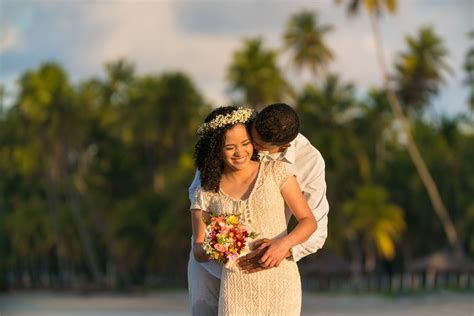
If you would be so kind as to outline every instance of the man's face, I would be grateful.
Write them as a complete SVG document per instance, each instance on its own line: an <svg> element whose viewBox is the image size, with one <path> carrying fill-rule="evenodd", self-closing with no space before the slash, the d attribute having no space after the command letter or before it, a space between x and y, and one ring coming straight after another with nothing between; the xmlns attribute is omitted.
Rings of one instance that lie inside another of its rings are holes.
<svg viewBox="0 0 474 316"><path fill-rule="evenodd" d="M259 151L263 151L268 153L271 154L284 151L285 149L289 147L289 145L277 146L267 142L263 141L260 137L254 126L252 126L251 131L252 141L255 148Z"/></svg>

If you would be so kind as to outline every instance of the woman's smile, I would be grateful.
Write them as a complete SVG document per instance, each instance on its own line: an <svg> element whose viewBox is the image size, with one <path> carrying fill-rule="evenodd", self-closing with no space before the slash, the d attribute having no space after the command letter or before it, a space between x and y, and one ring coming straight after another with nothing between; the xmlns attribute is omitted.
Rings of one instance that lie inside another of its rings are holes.
<svg viewBox="0 0 474 316"><path fill-rule="evenodd" d="M239 157L233 157L232 159L235 163L240 164L245 163L247 160L248 156L243 156Z"/></svg>

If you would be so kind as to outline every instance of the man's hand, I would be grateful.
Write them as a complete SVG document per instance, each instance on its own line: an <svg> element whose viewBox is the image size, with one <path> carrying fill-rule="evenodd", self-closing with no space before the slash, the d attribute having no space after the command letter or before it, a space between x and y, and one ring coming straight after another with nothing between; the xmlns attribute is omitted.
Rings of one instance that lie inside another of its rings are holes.
<svg viewBox="0 0 474 316"><path fill-rule="evenodd" d="M267 238L260 238L262 239L258 239L253 242L249 244L249 249L252 251L258 250L262 245L269 242L271 240Z"/></svg>
<svg viewBox="0 0 474 316"><path fill-rule="evenodd" d="M256 241L249 245L250 250L253 250L250 253L237 259L237 263L240 269L245 273L253 273L268 269L270 269L264 266L259 262L262 256L264 255L268 248L268 244L270 241L270 239L264 238ZM290 257L292 253L288 252L286 258Z"/></svg>
<svg viewBox="0 0 474 316"><path fill-rule="evenodd" d="M248 254L237 259L237 263L240 269L245 273L252 273L260 271L267 268L261 266L259 260L266 250L266 248L259 249L262 244L266 243L270 240L266 238L262 238L255 241L249 245L249 249L253 251Z"/></svg>

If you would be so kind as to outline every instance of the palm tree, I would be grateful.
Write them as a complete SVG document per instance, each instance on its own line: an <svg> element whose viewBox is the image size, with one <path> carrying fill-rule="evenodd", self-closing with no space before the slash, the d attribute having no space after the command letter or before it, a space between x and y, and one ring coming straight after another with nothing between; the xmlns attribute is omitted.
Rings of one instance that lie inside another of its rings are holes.
<svg viewBox="0 0 474 316"><path fill-rule="evenodd" d="M468 87L470 92L469 93L469 98L468 103L471 110L472 111L474 111L474 45L472 45L469 49L465 56L464 69L466 73L466 76L465 83ZM474 40L474 30L468 33L468 35L471 40L471 45Z"/></svg>
<svg viewBox="0 0 474 316"><path fill-rule="evenodd" d="M5 89L4 85L0 84L0 118L3 111L4 105L4 101L6 93L6 89Z"/></svg>
<svg viewBox="0 0 474 316"><path fill-rule="evenodd" d="M107 100L113 104L118 102L126 93L125 91L127 86L132 80L134 76L135 68L133 64L124 59L118 59L118 60L105 63L105 69L107 76L107 81L104 87L106 94Z"/></svg>
<svg viewBox="0 0 474 316"><path fill-rule="evenodd" d="M343 123L350 111L354 109L355 101L355 87L350 83L341 82L339 75L329 73L325 77L319 88L311 84L306 85L301 94L298 101L297 108L301 115L301 119L308 123L304 124L308 126L315 125L310 122L315 122L318 126L322 125L326 127L335 126Z"/></svg>
<svg viewBox="0 0 474 316"><path fill-rule="evenodd" d="M278 102L293 97L293 92L291 87L284 77L281 71L277 65L277 52L273 50L263 48L263 44L261 38L253 38L243 40L243 47L234 53L231 65L228 69L227 77L230 83L231 90L240 93L244 102L252 106L257 107L267 104Z"/></svg>
<svg viewBox="0 0 474 316"><path fill-rule="evenodd" d="M327 167L334 173L332 180L337 182L338 176L347 177L347 169L352 171L350 179L345 181L346 186L343 191L351 191L348 183L354 184L360 180L369 180L371 174L369 157L355 130L354 118L358 116L363 109L357 101L355 87L350 83L343 82L338 75L328 73L319 86L308 84L300 94L296 105L296 109L300 116L303 133L321 150L325 152ZM355 168L346 168L348 164ZM356 164L352 164L355 160Z"/></svg>
<svg viewBox="0 0 474 316"><path fill-rule="evenodd" d="M417 38L408 36L406 38L406 42L408 46L408 51L400 55L396 64L396 70L395 81L397 88L397 94L405 107L406 110L420 110L429 103L430 98L438 93L440 84L444 82L443 71L452 72L452 69L444 62L447 52L442 40L433 30L429 25L421 28Z"/></svg>
<svg viewBox="0 0 474 316"><path fill-rule="evenodd" d="M364 127L366 135L372 135L374 143L371 144L372 148L374 165L378 173L384 169L387 156L386 148L389 143L394 142L398 139L398 130L394 122L393 116L390 109L390 105L388 101L387 94L384 88L371 88L364 103L364 114L361 119L361 123Z"/></svg>
<svg viewBox="0 0 474 316"><path fill-rule="evenodd" d="M328 63L334 59L334 55L330 48L325 43L323 37L334 28L330 25L318 25L318 14L308 10L304 10L299 13L292 15L287 24L287 28L284 34L285 49L292 52L292 61L297 70L301 70L306 66L315 75L325 68Z"/></svg>
<svg viewBox="0 0 474 316"><path fill-rule="evenodd" d="M54 221L53 225L56 248L64 247L65 241L61 235L62 226L60 222L59 213L62 207L61 200L62 195L67 197L68 206L70 210L87 263L96 281L101 282L102 276L99 268L97 256L92 241L92 237L87 227L82 209L73 180L75 164L75 159L82 149L82 141L79 130L81 113L80 109L75 99L74 90L70 85L66 74L59 65L52 63L45 63L36 71L30 71L24 74L20 80L20 90L18 105L23 118L29 127L29 131L36 132L35 138L38 142L38 150L37 154L40 160L46 164L46 173L44 177L44 189L49 210ZM57 253L57 259L61 262L61 254Z"/></svg>
<svg viewBox="0 0 474 316"><path fill-rule="evenodd" d="M413 138L410 125L403 111L392 84L385 58L384 48L382 42L382 38L378 23L384 9L392 14L396 12L397 4L397 0L348 0L348 13L351 15L357 14L362 3L369 14L377 55L378 63L383 75L384 84L392 111L399 122L406 138L406 144L408 152L423 183L427 191L432 204L437 215L440 219L449 242L452 247L461 254L462 250L460 245L458 235L447 210L443 202L436 184L423 159ZM345 0L334 0L340 4Z"/></svg>
<svg viewBox="0 0 474 316"><path fill-rule="evenodd" d="M357 270L361 271L359 254L363 252L366 255L365 260L366 271L369 272L374 269L377 254L384 258L389 260L393 259L395 255L396 243L400 238L406 226L403 215L403 210L398 206L388 202L388 194L383 188L378 186L369 185L363 187L357 191L355 198L344 203L342 210L346 227L345 234L352 243L353 257Z"/></svg>

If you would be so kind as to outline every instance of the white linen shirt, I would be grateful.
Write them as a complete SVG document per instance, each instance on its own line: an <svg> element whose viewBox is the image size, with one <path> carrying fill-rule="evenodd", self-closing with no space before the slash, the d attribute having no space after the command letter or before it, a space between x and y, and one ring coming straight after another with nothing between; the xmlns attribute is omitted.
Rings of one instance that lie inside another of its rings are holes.
<svg viewBox="0 0 474 316"><path fill-rule="evenodd" d="M284 152L272 154L261 152L261 159L280 160L288 163L290 169L296 176L304 197L312 211L318 223L317 230L310 236L308 240L292 248L293 260L298 261L302 258L319 250L324 244L327 237L327 229L329 206L326 196L325 167L324 159L318 150L301 134L299 134L290 144L291 146L287 148ZM189 189L189 198L191 202L194 198L196 189L200 184L200 172L196 171L194 179ZM214 265L210 262L206 262L202 264L209 272L218 277L220 270L218 264ZM287 206L285 212L287 223L288 223L292 214Z"/></svg>

